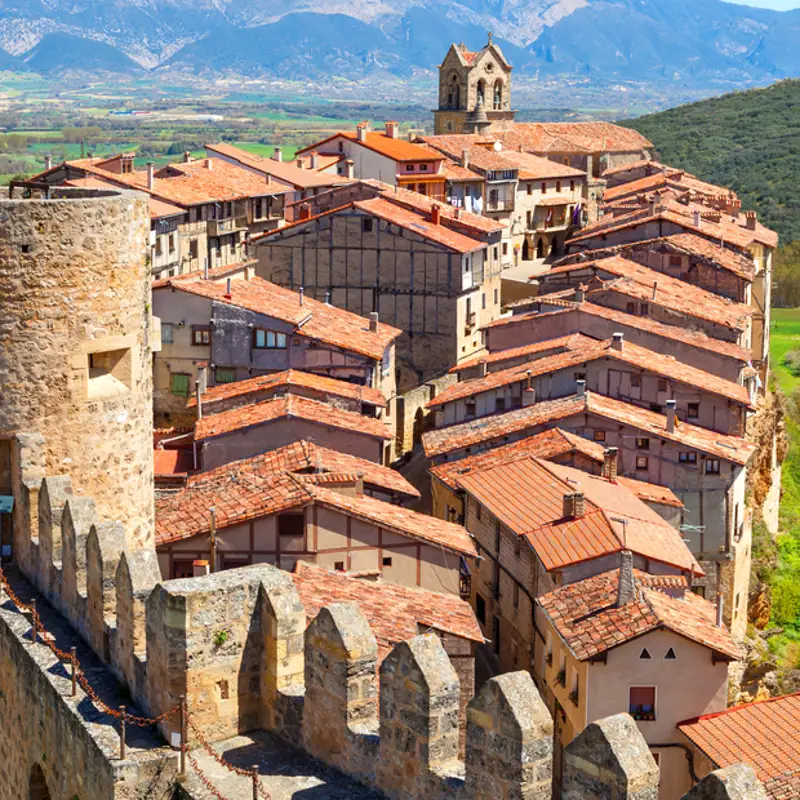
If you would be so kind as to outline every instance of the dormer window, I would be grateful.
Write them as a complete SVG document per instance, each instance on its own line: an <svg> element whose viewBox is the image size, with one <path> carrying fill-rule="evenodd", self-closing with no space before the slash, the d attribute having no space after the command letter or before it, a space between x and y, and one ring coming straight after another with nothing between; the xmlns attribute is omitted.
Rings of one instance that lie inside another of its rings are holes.
<svg viewBox="0 0 800 800"><path fill-rule="evenodd" d="M409 172L413 172L415 169L415 165L413 164L408 164L407 167L407 171Z"/></svg>
<svg viewBox="0 0 800 800"><path fill-rule="evenodd" d="M419 167L419 171L424 172L424 171L428 171L428 165L426 164L420 164Z"/></svg>
<svg viewBox="0 0 800 800"><path fill-rule="evenodd" d="M675 652L673 648L671 646L667 651L664 657L665 660L677 660L677 657Z"/></svg>
<svg viewBox="0 0 800 800"><path fill-rule="evenodd" d="M643 648L639 656L639 660L652 660L652 657L647 648Z"/></svg>

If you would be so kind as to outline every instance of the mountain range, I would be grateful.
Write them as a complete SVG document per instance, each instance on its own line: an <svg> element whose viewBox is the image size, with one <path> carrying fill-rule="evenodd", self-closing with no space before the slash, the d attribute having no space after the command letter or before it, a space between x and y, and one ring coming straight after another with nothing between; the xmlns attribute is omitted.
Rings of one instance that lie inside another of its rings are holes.
<svg viewBox="0 0 800 800"><path fill-rule="evenodd" d="M721 88L760 83L800 75L800 10L781 12L752 8L716 0L441 0L432 4L416 0L206 0L9 0L0 7L0 68L30 69L50 75L71 71L128 73L176 70L203 75L273 76L292 79L404 77L434 70L451 42L465 41L473 49L482 46L490 29L518 75L535 77L572 76L578 79L664 83Z"/></svg>

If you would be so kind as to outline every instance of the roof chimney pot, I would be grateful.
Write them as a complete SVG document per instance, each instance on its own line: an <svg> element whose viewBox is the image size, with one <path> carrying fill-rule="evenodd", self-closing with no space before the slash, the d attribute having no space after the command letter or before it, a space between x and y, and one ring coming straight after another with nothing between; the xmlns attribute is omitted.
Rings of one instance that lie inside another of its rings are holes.
<svg viewBox="0 0 800 800"><path fill-rule="evenodd" d="M586 381L582 379L576 380L576 391L577 397L581 398L585 398L586 386Z"/></svg>
<svg viewBox="0 0 800 800"><path fill-rule="evenodd" d="M624 347L624 333L620 332L615 332L612 336L612 348L619 351L622 351Z"/></svg>
<svg viewBox="0 0 800 800"><path fill-rule="evenodd" d="M604 450L604 455L602 471L602 475L610 482L615 483L617 478L618 464L618 447L609 447Z"/></svg>
<svg viewBox="0 0 800 800"><path fill-rule="evenodd" d="M578 519L583 517L585 513L585 496L581 491L563 494L563 502L562 515L564 519Z"/></svg>
<svg viewBox="0 0 800 800"><path fill-rule="evenodd" d="M378 329L379 315L377 311L372 311L369 315L369 331L372 333L377 333Z"/></svg>
<svg viewBox="0 0 800 800"><path fill-rule="evenodd" d="M693 226L698 229L701 225L701 215L699 210L695 210L693 213Z"/></svg>
<svg viewBox="0 0 800 800"><path fill-rule="evenodd" d="M232 299L231 289L232 279L229 277L226 282L226 288L225 299L229 299L228 300Z"/></svg>
<svg viewBox="0 0 800 800"><path fill-rule="evenodd" d="M674 433L676 418L676 407L677 403L675 399L670 399L666 401L666 429L668 433Z"/></svg>
<svg viewBox="0 0 800 800"><path fill-rule="evenodd" d="M533 387L528 386L523 390L522 397L522 403L523 407L529 407L535 404L536 400L536 393Z"/></svg>
<svg viewBox="0 0 800 800"><path fill-rule="evenodd" d="M360 142L365 142L367 138L368 126L367 121L359 123L356 127L357 141Z"/></svg>
<svg viewBox="0 0 800 800"><path fill-rule="evenodd" d="M439 204L435 203L431 207L431 223L434 225L440 225L441 217L441 208Z"/></svg>
<svg viewBox="0 0 800 800"><path fill-rule="evenodd" d="M46 155L45 158L45 169L49 171L52 167L52 156L50 155Z"/></svg>
<svg viewBox="0 0 800 800"><path fill-rule="evenodd" d="M388 138L394 139L398 139L399 128L399 124L395 121L387 121L385 124L385 133Z"/></svg>
<svg viewBox="0 0 800 800"><path fill-rule="evenodd" d="M746 221L746 227L751 230L755 230L757 221L757 215L756 211L747 211L745 215Z"/></svg>
<svg viewBox="0 0 800 800"><path fill-rule="evenodd" d="M187 150L183 152L183 162L186 163L191 163L192 160L191 151Z"/></svg>
<svg viewBox="0 0 800 800"><path fill-rule="evenodd" d="M354 180L354 161L351 159L347 159L345 163L346 165L346 175L349 180Z"/></svg>
<svg viewBox="0 0 800 800"><path fill-rule="evenodd" d="M469 169L469 150L463 147L461 155L461 164L465 169Z"/></svg>
<svg viewBox="0 0 800 800"><path fill-rule="evenodd" d="M282 151L280 147L276 146L273 150L273 154L272 159L278 162L282 162Z"/></svg>
<svg viewBox="0 0 800 800"><path fill-rule="evenodd" d="M310 169L316 171L319 167L319 153L315 150L310 153Z"/></svg>
<svg viewBox="0 0 800 800"><path fill-rule="evenodd" d="M621 553L621 558L618 583L618 591L616 603L616 607L621 607L634 600L636 591L633 569L633 557L631 551L624 549Z"/></svg>
<svg viewBox="0 0 800 800"><path fill-rule="evenodd" d="M147 186L148 190L152 190L154 186L154 162L147 162Z"/></svg>

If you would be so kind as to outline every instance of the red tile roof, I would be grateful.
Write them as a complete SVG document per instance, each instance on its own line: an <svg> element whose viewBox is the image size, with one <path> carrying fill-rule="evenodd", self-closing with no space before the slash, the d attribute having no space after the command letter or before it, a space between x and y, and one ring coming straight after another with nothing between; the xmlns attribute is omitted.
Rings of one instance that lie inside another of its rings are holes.
<svg viewBox="0 0 800 800"><path fill-rule="evenodd" d="M690 173L670 167L665 166L659 172L606 189L603 194L603 202L610 202L644 192L650 192L664 188L669 188L681 192L691 192L713 198L727 197L731 196L735 198L735 194L727 188L705 182Z"/></svg>
<svg viewBox="0 0 800 800"><path fill-rule="evenodd" d="M751 357L749 352L735 343L715 339L700 331L667 324L645 317L634 315L586 301L579 303L564 301L549 301L547 296L531 299L531 304L540 302L544 306L543 310L503 317L488 324L488 328L504 325L524 324L529 320L549 314L562 314L575 312L605 319L625 327L632 327L678 342L734 359L746 364ZM562 308L549 309L550 302L554 305L563 305Z"/></svg>
<svg viewBox="0 0 800 800"><path fill-rule="evenodd" d="M733 707L719 713L705 715L679 724L678 728L718 767L725 767L742 762L750 764L773 800L796 799L798 794L781 794L788 788L797 787L800 774L800 692Z"/></svg>
<svg viewBox="0 0 800 800"><path fill-rule="evenodd" d="M378 643L378 659L380 663L397 643L408 640L430 628L472 641L482 643L484 639L474 613L469 603L455 595L398 585L381 580L369 580L330 570L298 560L292 572L293 579L308 619L315 617L324 606L336 602L356 602L366 617Z"/></svg>
<svg viewBox="0 0 800 800"><path fill-rule="evenodd" d="M584 661L652 631L665 628L683 637L696 642L732 660L740 659L743 655L727 630L715 625L715 605L687 590L676 598L653 586L648 575L635 570L636 595L633 600L619 607L615 605L620 571L614 570L554 590L536 599L538 605L552 624L560 637L578 660Z"/></svg>
<svg viewBox="0 0 800 800"><path fill-rule="evenodd" d="M525 538L533 548L546 570L559 570L578 563L622 551L627 540L627 548L647 559L702 575L701 569L676 530L643 502L627 487L564 465L550 463L531 457L520 458L458 475L457 485L471 495L512 531ZM576 491L584 492L586 507L584 515L577 518L563 518L563 496Z"/></svg>
<svg viewBox="0 0 800 800"><path fill-rule="evenodd" d="M186 448L176 449L166 449L154 448L154 473L156 477L161 476L179 475L186 474L192 470L193 466L192 452Z"/></svg>
<svg viewBox="0 0 800 800"><path fill-rule="evenodd" d="M356 131L341 131L331 136L298 151L299 155L311 150L325 152L325 145L334 141L340 137L348 139L354 143L385 156L397 162L434 162L442 160L442 156L399 137L395 138L390 137L383 131L367 131L365 141L358 141Z"/></svg>
<svg viewBox="0 0 800 800"><path fill-rule="evenodd" d="M490 364L495 364L510 360L543 354L549 354L547 351L562 352L593 344L597 340L580 333L574 333L564 336L497 351L473 357L461 362L450 368L449 373L458 373L479 366L483 362Z"/></svg>
<svg viewBox="0 0 800 800"><path fill-rule="evenodd" d="M265 176L270 175L276 179L299 190L305 189L329 187L335 185L349 183L347 179L339 176L301 168L292 162L279 162L272 159L256 155L230 144L223 143L205 145L206 151L212 154L216 153L235 160L243 166L256 170Z"/></svg>
<svg viewBox="0 0 800 800"><path fill-rule="evenodd" d="M244 398L252 394L257 394L284 387L296 386L381 407L386 407L386 400L379 390L322 375L298 370L290 369L284 371L258 376L244 380L218 385L209 389L202 397L204 411L214 413L213 404L236 397ZM186 407L195 407L196 397L192 395Z"/></svg>
<svg viewBox="0 0 800 800"><path fill-rule="evenodd" d="M648 159L643 159L637 161L629 162L608 168L602 173L602 177L606 177L617 174L622 173L641 168L650 168L654 170L661 170L666 166L660 163L660 162Z"/></svg>
<svg viewBox="0 0 800 800"><path fill-rule="evenodd" d="M377 361L381 359L386 349L403 331L383 323L378 323L377 332L369 331L369 320L351 312L318 301L307 296L303 298L297 293L257 277L246 280L232 281L230 298L225 285L203 280L197 273L168 279L157 287L166 287L202 296L214 301L243 308L297 326L296 334L367 356Z"/></svg>
<svg viewBox="0 0 800 800"><path fill-rule="evenodd" d="M568 152L572 150L580 152L636 152L652 148L652 143L636 131L608 122L582 122L578 123L516 123L507 131L501 133L502 139L507 147L520 147L535 152Z"/></svg>
<svg viewBox="0 0 800 800"><path fill-rule="evenodd" d="M594 293L610 290L634 297L698 318L707 320L738 330L743 330L746 322L754 313L750 306L733 301L684 281L617 255L556 266L538 278L541 282L540 290L547 291L547 278L586 270L623 279L607 283L587 293L590 299Z"/></svg>
<svg viewBox="0 0 800 800"><path fill-rule="evenodd" d="M295 395L287 395L251 405L242 406L205 417L197 421L195 429L195 441L200 441L289 418L296 418L328 427L343 429L357 435L364 435L386 440L391 439L392 435L387 426L378 419L367 417L358 413L340 409L326 403Z"/></svg>
<svg viewBox="0 0 800 800"><path fill-rule="evenodd" d="M527 381L529 375L533 377L555 373L560 370L597 360L607 359L624 363L650 373L724 397L737 403L750 407L749 393L745 387L677 361L672 355L655 352L626 341L620 349L615 349L611 340L600 341L590 340L582 343L578 348L545 356L534 361L524 363L448 386L427 404L427 408L437 408L458 400L502 387ZM504 352L497 351L491 355L496 356Z"/></svg>

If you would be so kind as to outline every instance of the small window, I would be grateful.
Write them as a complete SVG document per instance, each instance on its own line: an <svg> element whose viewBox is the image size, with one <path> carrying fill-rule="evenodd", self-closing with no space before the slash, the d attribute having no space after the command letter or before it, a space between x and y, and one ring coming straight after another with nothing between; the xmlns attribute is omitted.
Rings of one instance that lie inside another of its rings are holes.
<svg viewBox="0 0 800 800"><path fill-rule="evenodd" d="M494 304L497 305L499 301L498 290L496 287L494 290Z"/></svg>
<svg viewBox="0 0 800 800"><path fill-rule="evenodd" d="M689 464L697 464L697 453L692 451L680 451L679 454L679 462Z"/></svg>
<svg viewBox="0 0 800 800"><path fill-rule="evenodd" d="M641 303L640 306L639 314L642 316L647 316L649 312L649 304L647 303Z"/></svg>
<svg viewBox="0 0 800 800"><path fill-rule="evenodd" d="M650 442L649 438L637 437L636 440L636 445L637 449L649 450L649 442Z"/></svg>
<svg viewBox="0 0 800 800"><path fill-rule="evenodd" d="M341 153L345 152L344 151L344 144L341 140L338 144L338 151Z"/></svg>
<svg viewBox="0 0 800 800"><path fill-rule="evenodd" d="M190 384L191 376L187 374L176 373L172 373L170 377L170 390L173 395L182 396L188 396L190 392Z"/></svg>
<svg viewBox="0 0 800 800"><path fill-rule="evenodd" d="M495 404L495 408L496 412L502 412L506 410L506 404L505 397L496 397Z"/></svg>
<svg viewBox="0 0 800 800"><path fill-rule="evenodd" d="M305 548L305 520L304 513L280 513L277 518L277 526L281 552L302 552Z"/></svg>
<svg viewBox="0 0 800 800"><path fill-rule="evenodd" d="M168 238L169 248L170 253L174 252L176 248L176 236L174 233L170 233Z"/></svg>
<svg viewBox="0 0 800 800"><path fill-rule="evenodd" d="M649 461L647 456L636 456L636 470L647 470L648 468Z"/></svg>
<svg viewBox="0 0 800 800"><path fill-rule="evenodd" d="M575 187L575 182L574 180L570 180L570 191L574 191Z"/></svg>
<svg viewBox="0 0 800 800"><path fill-rule="evenodd" d="M88 378L87 395L89 400L108 398L128 392L131 382L132 357L129 349L122 349L95 352L88 355L87 363L88 369Z"/></svg>
<svg viewBox="0 0 800 800"><path fill-rule="evenodd" d="M199 252L199 248L197 239L191 239L189 243L189 251L191 259L197 259Z"/></svg>
<svg viewBox="0 0 800 800"><path fill-rule="evenodd" d="M158 256L162 255L162 237L158 236L156 239L155 248L155 255Z"/></svg>
<svg viewBox="0 0 800 800"><path fill-rule="evenodd" d="M666 392L667 390L667 380L663 378L659 378L661 379L658 379L658 383L657 388L658 388L658 392Z"/></svg>
<svg viewBox="0 0 800 800"><path fill-rule="evenodd" d="M606 432L602 430L595 430L593 433L593 440L597 442L606 442Z"/></svg>
<svg viewBox="0 0 800 800"><path fill-rule="evenodd" d="M626 312L630 314L635 314L636 312L636 304L633 302L627 302L626 305Z"/></svg>
<svg viewBox="0 0 800 800"><path fill-rule="evenodd" d="M562 185L560 180L558 181L556 181L556 192L561 192Z"/></svg>
<svg viewBox="0 0 800 800"><path fill-rule="evenodd" d="M508 253L508 243L503 241L502 246L502 252L504 256L509 254Z"/></svg>
<svg viewBox="0 0 800 800"><path fill-rule="evenodd" d="M486 294L485 292L481 294L482 309L486 309Z"/></svg>
<svg viewBox="0 0 800 800"><path fill-rule="evenodd" d="M629 687L629 712L634 719L640 721L653 721L656 719L655 698L656 691L655 687Z"/></svg>
<svg viewBox="0 0 800 800"><path fill-rule="evenodd" d="M344 561L337 561L334 563L334 567L335 571L345 571L344 565Z"/></svg>
<svg viewBox="0 0 800 800"><path fill-rule="evenodd" d="M195 346L207 346L211 344L211 328L208 326L192 326L192 336L191 343Z"/></svg>
<svg viewBox="0 0 800 800"><path fill-rule="evenodd" d="M482 624L486 624L486 603L484 598L480 594L476 594L476 614L478 621Z"/></svg>
<svg viewBox="0 0 800 800"><path fill-rule="evenodd" d="M641 377L633 373L630 377L630 383L632 388L640 388L641 384Z"/></svg>
<svg viewBox="0 0 800 800"><path fill-rule="evenodd" d="M652 660L652 657L647 648L643 648L639 656L639 660Z"/></svg>
<svg viewBox="0 0 800 800"><path fill-rule="evenodd" d="M475 416L476 412L476 401L473 399L468 399L465 404L465 411L467 416Z"/></svg>
<svg viewBox="0 0 800 800"><path fill-rule="evenodd" d="M413 164L408 164L407 167L407 171L409 172L413 172L415 169L415 165Z"/></svg>
<svg viewBox="0 0 800 800"><path fill-rule="evenodd" d="M705 474L720 474L720 461L717 459L706 459L705 464Z"/></svg>
<svg viewBox="0 0 800 800"><path fill-rule="evenodd" d="M682 266L682 257L679 255L669 255L669 266L672 267L678 267L678 268Z"/></svg>
<svg viewBox="0 0 800 800"><path fill-rule="evenodd" d="M382 560L382 566L385 567L391 567L392 565L392 557L383 557Z"/></svg>
<svg viewBox="0 0 800 800"><path fill-rule="evenodd" d="M428 165L426 164L420 164L419 167L419 169L421 172L428 171Z"/></svg>
<svg viewBox="0 0 800 800"><path fill-rule="evenodd" d="M527 187L527 195L532 195L533 189L532 184L530 183L528 183L526 189Z"/></svg>
<svg viewBox="0 0 800 800"><path fill-rule="evenodd" d="M276 332L262 329L254 329L253 344L254 349L285 349L287 346L287 338L285 333Z"/></svg>
<svg viewBox="0 0 800 800"><path fill-rule="evenodd" d="M369 233L373 231L373 218L366 218L362 220L362 232Z"/></svg>
<svg viewBox="0 0 800 800"><path fill-rule="evenodd" d="M673 648L671 646L667 651L664 657L665 660L677 660L677 657L675 652Z"/></svg>
<svg viewBox="0 0 800 800"><path fill-rule="evenodd" d="M162 323L161 328L161 338L162 344L170 344L174 342L174 329L173 324L169 323Z"/></svg>
<svg viewBox="0 0 800 800"><path fill-rule="evenodd" d="M493 251L493 258L496 262L499 256L499 250L497 246L494 246Z"/></svg>
<svg viewBox="0 0 800 800"><path fill-rule="evenodd" d="M235 369L223 368L216 368L214 373L215 383L218 384L231 383L236 381L236 374Z"/></svg>
<svg viewBox="0 0 800 800"><path fill-rule="evenodd" d="M706 587L701 585L691 587L691 591L704 599L706 596Z"/></svg>
<svg viewBox="0 0 800 800"><path fill-rule="evenodd" d="M542 194L546 194L547 190L547 186L546 182L542 182L540 187L541 191Z"/></svg>
<svg viewBox="0 0 800 800"><path fill-rule="evenodd" d="M480 503L476 503L476 517L479 522L482 518L482 506Z"/></svg>
<svg viewBox="0 0 800 800"><path fill-rule="evenodd" d="M687 417L691 419L691 418L695 418L695 419L699 417L699 403L687 403Z"/></svg>

